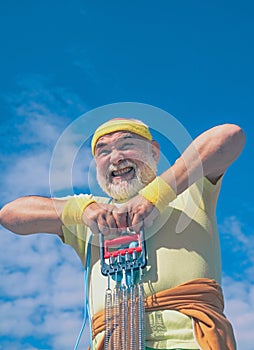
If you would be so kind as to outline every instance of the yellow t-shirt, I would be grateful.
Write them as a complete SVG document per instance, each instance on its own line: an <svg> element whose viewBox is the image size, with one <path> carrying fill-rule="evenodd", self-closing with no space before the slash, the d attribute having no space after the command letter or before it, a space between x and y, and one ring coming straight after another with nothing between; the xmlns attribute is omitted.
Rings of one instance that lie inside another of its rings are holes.
<svg viewBox="0 0 254 350"><path fill-rule="evenodd" d="M146 297L159 291L171 288L196 278L212 278L221 284L221 267L220 246L215 215L215 209L221 183L221 178L215 186L205 177L191 186L176 198L161 215L157 218L152 226L145 231L147 254L147 265L144 271L143 279ZM146 312L146 346L153 348L164 349L184 348L189 349L199 349L193 334L192 319L176 311L170 310ZM90 303L91 316L104 308L104 292L107 287L107 278L100 273L99 242L98 235L93 235L92 240L90 285L89 287ZM74 248L84 264L86 252L87 235L91 232L83 225L71 225L73 227L63 228L65 243L69 244ZM95 197L96 202L107 203L109 198ZM115 284L112 280L112 289Z"/></svg>

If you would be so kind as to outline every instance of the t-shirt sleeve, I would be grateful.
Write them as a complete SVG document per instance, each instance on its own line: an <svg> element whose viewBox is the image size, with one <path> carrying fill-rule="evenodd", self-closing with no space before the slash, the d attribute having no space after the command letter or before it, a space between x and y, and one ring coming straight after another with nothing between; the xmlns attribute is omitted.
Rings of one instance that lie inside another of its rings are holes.
<svg viewBox="0 0 254 350"><path fill-rule="evenodd" d="M74 224L72 225L68 225L68 227L64 225L62 227L63 235L60 237L63 242L64 243L69 245L75 250L84 265L86 253L86 249L87 235L89 230L87 229L86 225L80 224ZM76 196L68 196L66 197L57 198L55 199L62 200L67 200L72 198ZM78 197L82 196L86 197L90 197L91 196L86 194L82 194L77 196Z"/></svg>
<svg viewBox="0 0 254 350"><path fill-rule="evenodd" d="M63 236L61 236L62 241L66 244L70 245L76 252L81 260L84 266L86 253L87 233L87 227L84 225L79 224L81 225L72 225L67 228L67 227L63 226L62 228L63 232Z"/></svg>
<svg viewBox="0 0 254 350"><path fill-rule="evenodd" d="M85 264L86 256L87 242L89 237L91 233L90 229L85 225L81 224L73 224L75 225L62 226L63 235L60 237L63 242L64 243L70 245L76 252L81 260L83 265ZM105 197L97 197L93 196L97 203L108 203L109 199ZM66 197L57 198L55 199L63 200L67 200L72 198L75 196L68 196ZM92 195L85 194L81 194L77 197L84 196L88 198Z"/></svg>

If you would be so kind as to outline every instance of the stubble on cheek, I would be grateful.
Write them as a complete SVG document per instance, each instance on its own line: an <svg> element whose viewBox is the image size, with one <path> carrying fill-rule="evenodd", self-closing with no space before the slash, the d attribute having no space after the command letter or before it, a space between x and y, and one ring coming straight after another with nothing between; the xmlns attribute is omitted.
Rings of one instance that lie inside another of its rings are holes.
<svg viewBox="0 0 254 350"><path fill-rule="evenodd" d="M132 172L126 178L119 176L114 182L114 178L112 175L112 169L116 169L116 167L109 167L107 171L97 171L97 180L99 184L103 191L113 198L117 200L124 200L132 197L138 194L139 191L146 185L153 180L156 175L157 169L157 164L150 159L150 163L148 166L148 162L140 162L138 164L128 161L122 164L121 169L128 166L133 168Z"/></svg>

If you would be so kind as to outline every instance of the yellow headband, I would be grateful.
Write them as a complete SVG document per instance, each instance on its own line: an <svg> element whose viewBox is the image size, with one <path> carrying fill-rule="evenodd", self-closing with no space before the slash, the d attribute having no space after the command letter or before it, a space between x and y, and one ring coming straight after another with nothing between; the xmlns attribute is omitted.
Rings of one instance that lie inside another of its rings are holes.
<svg viewBox="0 0 254 350"><path fill-rule="evenodd" d="M140 121L136 120L130 119L115 118L110 120L98 127L93 136L91 144L92 152L94 156L95 152L95 148L96 144L100 137L101 137L108 134L119 131L128 131L134 133L143 137L151 141L152 140L152 136L147 125L146 125Z"/></svg>

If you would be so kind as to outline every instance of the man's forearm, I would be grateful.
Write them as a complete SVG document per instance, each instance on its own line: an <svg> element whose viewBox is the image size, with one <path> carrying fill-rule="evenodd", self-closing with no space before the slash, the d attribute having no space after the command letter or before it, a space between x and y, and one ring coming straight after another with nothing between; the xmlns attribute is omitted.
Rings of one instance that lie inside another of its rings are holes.
<svg viewBox="0 0 254 350"><path fill-rule="evenodd" d="M173 166L164 172L161 176L174 190L178 195L201 177L206 176L211 181L215 183L218 179L239 155L241 152L245 143L245 136L242 130L239 126L231 124L224 124L210 129L197 137L183 153Z"/></svg>
<svg viewBox="0 0 254 350"><path fill-rule="evenodd" d="M35 196L28 196L19 198L5 205L0 211L0 224L9 230L15 233L23 235L37 233L45 233L62 234L62 228L61 213L66 201L56 200L50 198Z"/></svg>

